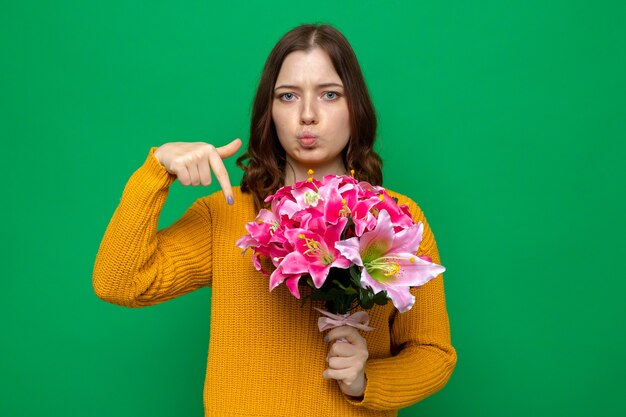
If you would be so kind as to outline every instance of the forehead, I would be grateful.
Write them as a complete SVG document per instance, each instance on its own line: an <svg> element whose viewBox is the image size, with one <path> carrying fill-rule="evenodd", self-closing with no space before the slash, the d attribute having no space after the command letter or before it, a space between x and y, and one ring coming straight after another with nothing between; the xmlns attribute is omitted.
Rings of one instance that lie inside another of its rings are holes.
<svg viewBox="0 0 626 417"><path fill-rule="evenodd" d="M296 84L301 83L326 83L330 82L341 83L341 79L335 70L331 60L328 54L322 49L318 47L307 51L296 51L289 54L283 62L277 80L277 84L282 83Z"/></svg>

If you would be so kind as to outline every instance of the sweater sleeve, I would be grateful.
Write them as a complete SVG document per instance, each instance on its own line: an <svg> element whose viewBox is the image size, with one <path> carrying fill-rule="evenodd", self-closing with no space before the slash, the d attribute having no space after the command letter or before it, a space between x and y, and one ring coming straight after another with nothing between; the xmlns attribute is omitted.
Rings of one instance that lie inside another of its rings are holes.
<svg viewBox="0 0 626 417"><path fill-rule="evenodd" d="M153 155L156 148L152 148L145 163L131 176L125 188L120 202L106 230L96 258L92 280L96 295L107 302L130 307L141 307L157 304L211 284L211 224L210 213L201 200L196 201L177 222L166 228L157 232L159 215L167 197L168 191L175 178L162 167Z"/></svg>
<svg viewBox="0 0 626 417"><path fill-rule="evenodd" d="M451 343L449 321L445 303L443 275L441 274L422 286L411 290L416 299L414 306L408 311L402 314L395 310L391 323L391 331L393 356L388 358L368 360L365 369L367 381L366 390L360 402L348 397L348 401L354 404L377 410L393 410L409 406L426 398L444 387L452 374L457 358L456 352ZM424 225L423 239L418 250L418 255L427 255L436 263L441 264L434 236L420 208L409 199L407 203L415 222L421 221Z"/></svg>

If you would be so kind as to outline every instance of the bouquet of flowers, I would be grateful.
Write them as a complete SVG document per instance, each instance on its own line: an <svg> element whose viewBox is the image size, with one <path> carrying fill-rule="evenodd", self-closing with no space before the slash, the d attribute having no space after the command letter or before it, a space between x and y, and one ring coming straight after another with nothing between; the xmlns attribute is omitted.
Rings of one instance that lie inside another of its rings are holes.
<svg viewBox="0 0 626 417"><path fill-rule="evenodd" d="M358 181L351 176L327 175L320 181L312 177L313 172L309 169L309 179L280 188L276 193L266 198L265 202L270 204L270 209L261 209L254 221L246 224L247 233L235 243L244 251L252 247L252 261L256 269L269 276L270 291L283 282L296 298L301 299L299 285L308 285L313 289L307 298L324 301L330 317L346 317L348 312L360 306L367 310L376 304L385 305L389 299L400 312L405 312L413 306L415 299L409 288L421 286L446 270L425 256L416 256L422 238L423 224L414 222L406 205L400 205L381 187Z"/></svg>

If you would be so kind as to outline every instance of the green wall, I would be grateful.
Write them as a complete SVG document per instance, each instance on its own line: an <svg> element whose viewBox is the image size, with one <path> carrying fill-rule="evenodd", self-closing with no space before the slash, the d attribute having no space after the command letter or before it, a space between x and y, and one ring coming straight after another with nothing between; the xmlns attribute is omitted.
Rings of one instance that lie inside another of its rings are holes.
<svg viewBox="0 0 626 417"><path fill-rule="evenodd" d="M132 311L97 300L91 286L91 273L99 242L128 177L143 161L150 147L170 141L201 140L221 144L246 135L252 95L266 55L281 35L296 24L321 21L335 24L349 37L359 57L380 117L379 148L385 160L385 186L408 194L421 204L436 234L446 273L447 300L458 364L449 384L435 396L400 412L400 416L625 416L626 344L624 294L626 144L626 5L620 1L517 1L385 2L283 1L248 3L193 1L56 1L3 2L0 12L0 131L3 178L0 373L0 416L201 416L203 383L209 334L210 290L206 289L155 307ZM184 188L174 185L160 223L171 224L195 198L217 189ZM235 183L241 176L230 164Z"/></svg>

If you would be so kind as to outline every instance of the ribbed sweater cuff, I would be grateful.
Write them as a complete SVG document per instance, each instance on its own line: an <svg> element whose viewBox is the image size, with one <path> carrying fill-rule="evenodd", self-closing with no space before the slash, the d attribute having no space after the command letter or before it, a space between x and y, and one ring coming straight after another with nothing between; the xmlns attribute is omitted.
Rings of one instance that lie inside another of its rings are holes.
<svg viewBox="0 0 626 417"><path fill-rule="evenodd" d="M143 165L138 169L137 173L141 182L148 182L153 186L159 183L161 189L163 187L167 188L176 180L176 176L169 173L159 162L154 155L157 147L152 147Z"/></svg>
<svg viewBox="0 0 626 417"><path fill-rule="evenodd" d="M444 360L440 353L434 352L424 352L419 361L423 366L398 362L398 357L371 360L366 363L365 373L367 378L366 387L362 401L358 401L352 397L346 396L347 401L354 405L377 410L396 410L417 402L442 388L449 378L455 365ZM420 382L416 382L415 375L421 375Z"/></svg>
<svg viewBox="0 0 626 417"><path fill-rule="evenodd" d="M154 151L158 148L152 147L143 165L136 170L131 177L126 185L121 203L118 209L122 209L123 212L135 212L136 207L143 207L143 215L147 218L144 220L157 222L159 214L169 191L169 188L176 178L176 176L168 173L166 169L162 166L154 156Z"/></svg>
<svg viewBox="0 0 626 417"><path fill-rule="evenodd" d="M371 360L366 363L365 375L366 373L367 383L363 397L359 399L345 395L345 397L350 404L378 410L386 410L391 408L385 398L389 398L390 382L388 378L385 378L385 374L389 375L398 372L396 368L385 366L385 361L377 360ZM397 396L396 392L391 396Z"/></svg>

